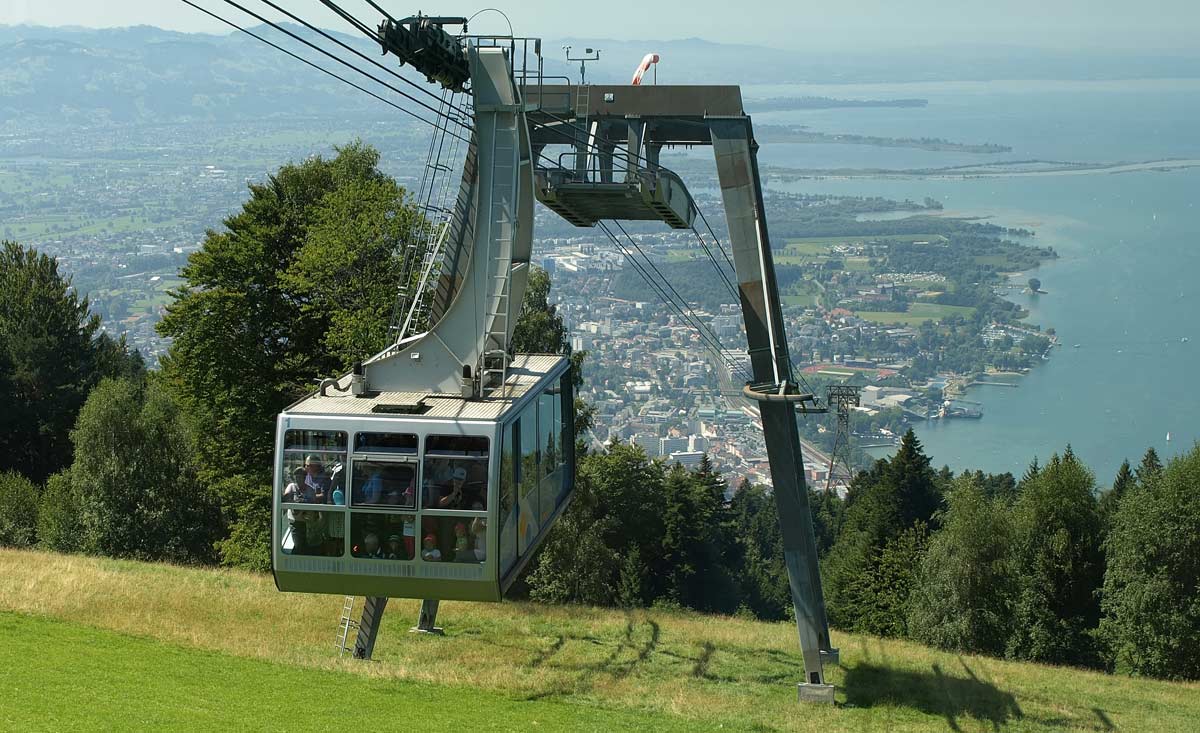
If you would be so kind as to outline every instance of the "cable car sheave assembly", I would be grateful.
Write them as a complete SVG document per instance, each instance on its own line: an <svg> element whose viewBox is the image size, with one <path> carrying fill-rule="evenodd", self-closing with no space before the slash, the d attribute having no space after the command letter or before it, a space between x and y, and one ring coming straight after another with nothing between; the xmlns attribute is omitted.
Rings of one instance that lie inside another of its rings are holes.
<svg viewBox="0 0 1200 733"><path fill-rule="evenodd" d="M421 263L420 292L407 294L409 314L390 347L291 406L278 416L272 544L273 571L279 590L365 596L367 600L358 628L355 655L369 658L388 597L423 598L419 630L433 630L440 599L499 601L573 496L574 483L573 384L567 359L560 356L513 354L510 343L528 278L536 199L576 226L598 226L644 275L643 267L612 233L621 220L658 220L676 228L693 228L700 213L681 178L658 163L663 145L713 146L737 282L724 281L740 302L746 327L750 368L745 396L756 400L762 419L805 671L799 699L833 701L833 688L824 681L823 660L837 656L830 643L794 408L822 411L791 370L767 228L752 127L737 86L585 85L541 76L540 41L503 36L451 36L443 25L466 25L466 19L417 16L396 21L389 16L376 32L360 27L391 54L445 88L438 110L466 112L440 128L444 138L454 121L469 138L464 161L450 161L463 172L453 202L431 215L431 258ZM455 104L453 92L464 92L462 107ZM546 152L566 146L556 160ZM536 65L527 64L531 42Z"/></svg>

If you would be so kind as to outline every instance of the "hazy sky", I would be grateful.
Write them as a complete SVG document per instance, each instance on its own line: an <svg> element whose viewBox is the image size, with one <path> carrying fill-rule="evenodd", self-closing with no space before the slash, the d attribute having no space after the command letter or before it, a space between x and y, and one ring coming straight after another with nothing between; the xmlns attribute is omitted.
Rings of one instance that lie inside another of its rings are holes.
<svg viewBox="0 0 1200 733"><path fill-rule="evenodd" d="M507 12L518 35L564 38L668 39L696 37L723 42L754 43L792 49L809 48L857 53L871 49L975 43L1072 48L1110 47L1148 51L1192 49L1200 45L1200 2L1196 0L778 0L733 1L729 0L611 0L589 3L572 0L490 0ZM76 25L102 27L145 24L186 31L225 32L221 25L177 0L0 0L0 24ZM477 2L376 0L397 17L416 12L470 15L485 4ZM325 27L345 29L344 23L314 0L276 0L279 4ZM496 14L488 13L471 30L478 32L502 32L507 28ZM378 17L364 0L340 0L344 8L365 19ZM192 0L234 20L242 14L220 0ZM242 5L262 9L256 0L240 0Z"/></svg>

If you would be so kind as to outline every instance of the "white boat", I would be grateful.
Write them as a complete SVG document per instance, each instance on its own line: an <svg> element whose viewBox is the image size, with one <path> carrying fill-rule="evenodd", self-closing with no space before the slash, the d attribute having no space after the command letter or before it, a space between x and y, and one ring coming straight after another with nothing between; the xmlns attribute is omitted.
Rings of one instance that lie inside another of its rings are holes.
<svg viewBox="0 0 1200 733"><path fill-rule="evenodd" d="M1166 434L1166 441L1169 442L1171 441L1171 433L1168 431Z"/></svg>

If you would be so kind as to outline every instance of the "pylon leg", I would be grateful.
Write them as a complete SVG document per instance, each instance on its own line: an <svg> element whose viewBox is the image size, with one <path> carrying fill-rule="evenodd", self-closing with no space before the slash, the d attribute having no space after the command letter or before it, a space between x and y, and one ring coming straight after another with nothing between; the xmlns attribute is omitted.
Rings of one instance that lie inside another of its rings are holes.
<svg viewBox="0 0 1200 733"><path fill-rule="evenodd" d="M364 601L364 605L354 649L354 658L367 660L371 659L377 636L380 623L388 601L387 597L367 597Z"/></svg>
<svg viewBox="0 0 1200 733"><path fill-rule="evenodd" d="M440 627L436 627L436 621L439 605L439 600L424 599L422 603L417 626L411 628L409 632L440 635L444 635L444 630Z"/></svg>

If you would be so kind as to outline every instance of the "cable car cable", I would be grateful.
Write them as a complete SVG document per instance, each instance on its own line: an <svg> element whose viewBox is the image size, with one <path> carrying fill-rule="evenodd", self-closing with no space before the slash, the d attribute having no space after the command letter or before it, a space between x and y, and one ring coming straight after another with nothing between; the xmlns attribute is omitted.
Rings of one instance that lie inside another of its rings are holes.
<svg viewBox="0 0 1200 733"><path fill-rule="evenodd" d="M748 381L752 381L750 376L732 355L731 351L720 340L699 318L687 303L676 293L674 298L667 292L667 288L674 290L667 280L658 272L658 280L634 257L630 249L623 245L603 222L599 222L601 228L621 252L626 256L646 282L652 286L660 296L665 304L672 308L680 317L684 324L696 332L702 343L717 356L719 360L724 362L731 374L738 373ZM632 238L626 233L626 238L631 246L638 251L649 266L657 271L653 264Z"/></svg>
<svg viewBox="0 0 1200 733"><path fill-rule="evenodd" d="M728 355L727 350L718 340L714 343L715 336L709 337L695 324L691 322L688 317L674 300L668 295L661 285L655 280L611 231L604 222L598 222L599 227L608 237L620 253L624 255L629 262L643 279L659 296L665 304L679 314L685 325L696 331L701 340L701 344L715 356L731 373L740 372L743 377L750 377L739 364Z"/></svg>
<svg viewBox="0 0 1200 733"><path fill-rule="evenodd" d="M325 38L335 43L412 87L436 100L438 96L420 84L405 77L393 69L381 63L333 36L328 32L306 21L281 7L271 0L259 0L260 2L273 8ZM328 7L334 4L329 2L322 2ZM464 113L463 109L455 108L457 112ZM377 35L371 38L378 39Z"/></svg>
<svg viewBox="0 0 1200 733"><path fill-rule="evenodd" d="M385 10L381 7L373 0L365 0L369 5L384 16L390 21L394 23L398 21L392 16Z"/></svg>
<svg viewBox="0 0 1200 733"><path fill-rule="evenodd" d="M597 134L596 138L614 147L611 151L601 149L599 145L587 141L592 135L589 131L576 124L542 109L540 112L566 126L573 128L584 135L583 147L597 153L603 153L624 161L627 166L632 162L631 158L649 164L649 160L637 153L628 151L621 152L616 149L616 143L604 136ZM712 228L702 210L688 191L689 196L710 235L716 243L732 272L736 273L736 269L728 253ZM692 230L700 239L707 256L729 288L736 303L741 304L736 288L732 283L693 226ZM571 144L579 144L578 138L555 126L533 122L533 126L553 132L571 141ZM674 170L656 163L658 168L668 172L682 179Z"/></svg>
<svg viewBox="0 0 1200 733"><path fill-rule="evenodd" d="M649 257L633 239L624 228L619 221L613 220L613 222L631 244L636 248L648 265L677 298L677 302L691 314L691 319L697 326L697 330L709 330L710 338L717 343L724 352L730 352L715 334L711 332L687 302L661 272Z"/></svg>
<svg viewBox="0 0 1200 733"><path fill-rule="evenodd" d="M234 0L222 0L227 4L238 9L265 24L358 73L369 78L392 91L441 117L466 128L468 132L472 129L464 125L458 120L438 110L383 80L360 68L331 52L303 38L277 23L273 22L253 11L246 8ZM276 8L269 0L259 0Z"/></svg>
<svg viewBox="0 0 1200 733"><path fill-rule="evenodd" d="M432 126L436 124L414 112L395 103L364 87L301 56L209 10L198 5L190 0L179 0L185 4L279 51L380 101L421 122ZM453 133L448 133L462 140L466 139Z"/></svg>
<svg viewBox="0 0 1200 733"><path fill-rule="evenodd" d="M660 295L665 303L672 307L681 317L687 325L697 332L698 336L719 354L727 354L731 351L707 327L687 302L670 283L648 256L617 220L612 221L619 228L632 247L639 253L657 276L662 285L658 284L617 239L603 222L597 222L610 239L635 266L643 277ZM751 382L750 375L730 355L721 359L727 362L731 372L738 371ZM558 167L556 163L548 158L543 152L538 155L552 166ZM675 297L668 294L665 288L669 288Z"/></svg>

